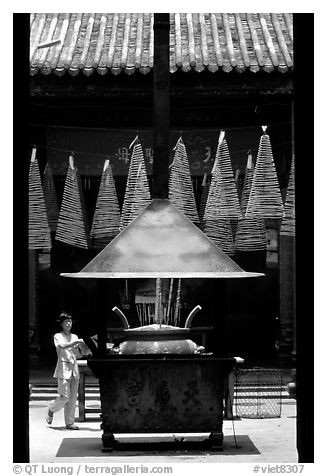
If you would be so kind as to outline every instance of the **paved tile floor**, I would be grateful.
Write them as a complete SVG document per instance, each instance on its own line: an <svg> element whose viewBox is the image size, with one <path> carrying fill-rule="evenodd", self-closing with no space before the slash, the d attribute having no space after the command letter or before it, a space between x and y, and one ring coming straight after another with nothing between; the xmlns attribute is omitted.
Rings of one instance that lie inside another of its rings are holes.
<svg viewBox="0 0 327 476"><path fill-rule="evenodd" d="M259 419L238 419L233 421L225 420L223 425L224 437L224 452L215 452L204 447L202 442L208 435L193 434L188 436L178 434L158 435L115 435L120 445L111 453L103 453L101 437L102 433L99 420L90 417L84 422L78 423L80 431L67 431L64 425L63 412L55 414L52 426L48 426L45 421L45 416L47 401L30 401L30 463L37 463L82 463L86 462L111 464L116 463L161 463L165 462L186 463L250 463L254 462L271 463L297 463L296 438L296 402L292 399L283 399L281 418ZM89 401L88 405L97 405L98 402ZM183 437L183 443L175 443ZM175 441L174 447L170 444Z"/></svg>

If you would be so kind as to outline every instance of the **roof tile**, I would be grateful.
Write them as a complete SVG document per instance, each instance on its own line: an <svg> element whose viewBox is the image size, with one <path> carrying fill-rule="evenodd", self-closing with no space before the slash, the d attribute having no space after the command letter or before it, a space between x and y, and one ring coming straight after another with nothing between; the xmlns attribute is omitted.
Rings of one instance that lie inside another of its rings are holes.
<svg viewBox="0 0 327 476"><path fill-rule="evenodd" d="M101 76L110 71L115 75L123 71L128 75L137 70L146 75L153 67L153 13L36 13L30 15L30 73L33 75L38 73L62 75L67 71L72 76L82 73L88 76L97 71ZM293 67L293 32L292 13L170 13L170 72L179 70L186 71L195 70L199 72L207 69L213 73L221 68L226 72L234 70L241 72L248 70L256 72L262 69L269 73L276 69L284 73ZM42 48L38 45L60 38L60 44Z"/></svg>

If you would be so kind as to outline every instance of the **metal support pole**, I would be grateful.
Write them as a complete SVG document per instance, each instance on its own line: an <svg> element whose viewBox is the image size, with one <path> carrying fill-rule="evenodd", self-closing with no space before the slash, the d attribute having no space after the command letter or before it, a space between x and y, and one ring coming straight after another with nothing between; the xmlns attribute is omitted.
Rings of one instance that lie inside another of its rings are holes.
<svg viewBox="0 0 327 476"><path fill-rule="evenodd" d="M293 349L292 354L294 359L296 359L296 344L297 339L296 320L296 240L294 240L294 284L293 307L294 311L293 318ZM292 101L292 156L296 157L295 156L295 145L294 147L295 141L294 118L294 98ZM295 190L295 196L296 198L296 194L297 190ZM296 167L296 162L295 164L295 169Z"/></svg>
<svg viewBox="0 0 327 476"><path fill-rule="evenodd" d="M38 250L29 250L28 255L28 260L29 278L28 282L29 296L28 330L29 348L29 362L30 368L35 368L39 366L40 361L39 353L40 347L39 336L38 309L39 305L38 302L39 293L38 289L39 283L39 254Z"/></svg>

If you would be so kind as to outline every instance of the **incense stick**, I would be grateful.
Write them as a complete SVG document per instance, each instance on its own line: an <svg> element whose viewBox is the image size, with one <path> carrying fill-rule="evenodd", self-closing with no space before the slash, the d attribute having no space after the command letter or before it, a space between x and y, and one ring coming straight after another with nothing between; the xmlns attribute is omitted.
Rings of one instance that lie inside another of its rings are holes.
<svg viewBox="0 0 327 476"><path fill-rule="evenodd" d="M161 278L156 278L156 289L155 306L155 323L159 323L159 296L161 284Z"/></svg>
<svg viewBox="0 0 327 476"><path fill-rule="evenodd" d="M179 321L179 312L180 304L181 286L181 278L179 278L178 281L177 294L176 299L176 303L174 319L174 325L177 326Z"/></svg>

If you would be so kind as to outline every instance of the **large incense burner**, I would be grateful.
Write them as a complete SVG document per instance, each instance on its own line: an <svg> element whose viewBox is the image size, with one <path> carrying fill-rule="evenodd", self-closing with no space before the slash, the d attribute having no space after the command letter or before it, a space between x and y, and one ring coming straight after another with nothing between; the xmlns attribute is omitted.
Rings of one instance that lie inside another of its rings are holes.
<svg viewBox="0 0 327 476"><path fill-rule="evenodd" d="M204 347L198 345L189 338L190 336L184 333L184 329L169 326L153 324L153 325L146 326L133 329L132 333L125 335L125 341L120 344L116 352L120 354L166 354L170 353L179 354L198 354L204 351Z"/></svg>
<svg viewBox="0 0 327 476"><path fill-rule="evenodd" d="M196 344L191 338L191 327L193 320L197 313L201 310L201 306L197 305L191 312L187 318L183 328L178 326L180 319L180 307L181 279L178 279L177 291L175 297L173 292L174 286L174 279L170 279L169 291L166 296L163 292L161 283L162 281L159 277L156 281L155 295L151 296L151 290L143 293L138 293L135 298L139 320L142 325L131 330L127 319L123 312L118 308L114 306L113 310L121 319L124 329L123 341L118 348L113 349L113 352L121 354L166 354L170 353L179 354L198 354L204 352L204 347ZM169 325L168 322L172 322L176 325ZM153 325L148 323L154 321Z"/></svg>
<svg viewBox="0 0 327 476"><path fill-rule="evenodd" d="M192 324L201 308L198 304L188 315L183 326L180 317L180 298L181 282L183 278L236 278L261 276L257 273L247 273L217 247L167 199L155 199L79 273L66 273L62 276L78 278L132 278L152 280L155 292L140 289L134 297L140 326L131 328L124 313L116 305L112 310L120 317L122 324L122 335L119 343L113 347L107 344L87 361L100 385L103 451L112 451L115 445L115 433L188 433L198 432L209 433L208 440L214 449L222 449L223 431L224 391L227 377L235 365L235 358L219 358L205 351L204 347L193 340L195 328ZM109 340L108 335L101 335L102 343Z"/></svg>

